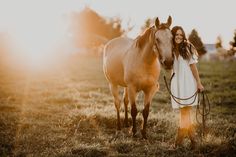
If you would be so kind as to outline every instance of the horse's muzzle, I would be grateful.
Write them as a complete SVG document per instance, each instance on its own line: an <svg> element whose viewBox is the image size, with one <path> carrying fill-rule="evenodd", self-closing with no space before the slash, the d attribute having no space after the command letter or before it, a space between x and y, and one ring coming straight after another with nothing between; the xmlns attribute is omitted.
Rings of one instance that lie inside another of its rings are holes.
<svg viewBox="0 0 236 157"><path fill-rule="evenodd" d="M172 60L165 60L163 64L165 69L169 70L173 68L173 65L174 61Z"/></svg>

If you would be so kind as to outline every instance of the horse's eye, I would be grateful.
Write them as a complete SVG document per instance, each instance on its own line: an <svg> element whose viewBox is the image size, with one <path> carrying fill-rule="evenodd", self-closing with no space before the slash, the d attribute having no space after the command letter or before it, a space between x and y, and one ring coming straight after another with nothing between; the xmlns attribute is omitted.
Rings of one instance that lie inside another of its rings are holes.
<svg viewBox="0 0 236 157"><path fill-rule="evenodd" d="M160 41L157 37L156 39L156 42L159 43L160 43Z"/></svg>

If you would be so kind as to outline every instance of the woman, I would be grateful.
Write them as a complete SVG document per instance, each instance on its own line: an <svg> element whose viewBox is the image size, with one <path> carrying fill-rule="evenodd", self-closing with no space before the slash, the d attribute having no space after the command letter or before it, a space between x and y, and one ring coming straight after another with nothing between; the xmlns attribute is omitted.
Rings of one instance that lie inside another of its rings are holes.
<svg viewBox="0 0 236 157"><path fill-rule="evenodd" d="M192 96L197 90L201 92L204 88L201 82L196 65L198 61L198 56L197 52L195 48L191 43L187 41L183 28L179 26L174 26L171 31L173 36L173 41L174 49L173 47L174 58L173 73L175 73L172 79L171 86L171 91L173 95L179 98L188 98ZM197 96L191 98L187 100L182 100L171 98L172 106L173 109L180 109L180 116L179 127L175 143L175 147L182 144L183 140L186 136L191 140L191 147L194 148L196 143L194 136L194 131L191 119L191 112L192 106L197 105Z"/></svg>

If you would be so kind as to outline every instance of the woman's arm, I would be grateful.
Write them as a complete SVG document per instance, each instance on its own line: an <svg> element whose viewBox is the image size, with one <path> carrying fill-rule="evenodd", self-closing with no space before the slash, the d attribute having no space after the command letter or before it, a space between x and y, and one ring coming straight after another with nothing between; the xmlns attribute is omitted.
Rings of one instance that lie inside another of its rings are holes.
<svg viewBox="0 0 236 157"><path fill-rule="evenodd" d="M202 86L201 81L199 75L198 70L196 66L196 64L190 64L190 68L193 74L194 78L195 78L197 83L197 87L200 92L202 92L204 89L203 84Z"/></svg>

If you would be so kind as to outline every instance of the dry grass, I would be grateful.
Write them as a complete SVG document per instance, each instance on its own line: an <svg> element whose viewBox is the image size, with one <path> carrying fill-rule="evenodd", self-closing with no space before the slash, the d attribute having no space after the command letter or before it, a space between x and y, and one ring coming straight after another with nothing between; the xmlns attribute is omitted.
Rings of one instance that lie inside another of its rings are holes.
<svg viewBox="0 0 236 157"><path fill-rule="evenodd" d="M151 110L148 122L148 140L142 140L140 133L138 138L132 138L130 132L130 128L122 128L122 131L116 133L116 114L111 95L108 88L108 84L102 72L102 63L101 58L79 56L60 67L56 68L52 71L44 72L10 71L7 69L0 68L0 156L111 156L220 156L235 156L236 152L236 121L235 117L236 111L236 62L200 62L199 69L203 83L208 90L208 94L212 105L212 110L207 122L208 130L208 134L202 142L199 141L198 148L192 151L188 149L189 141L185 140L185 147L174 149L172 147L176 131L178 118L178 112L171 109L170 101L162 79L160 92L157 93L152 104ZM137 117L138 123L140 126L142 119L141 111L143 106L141 99L144 95L140 94L138 98L138 109L139 113ZM123 108L122 108L121 118L124 119Z"/></svg>

